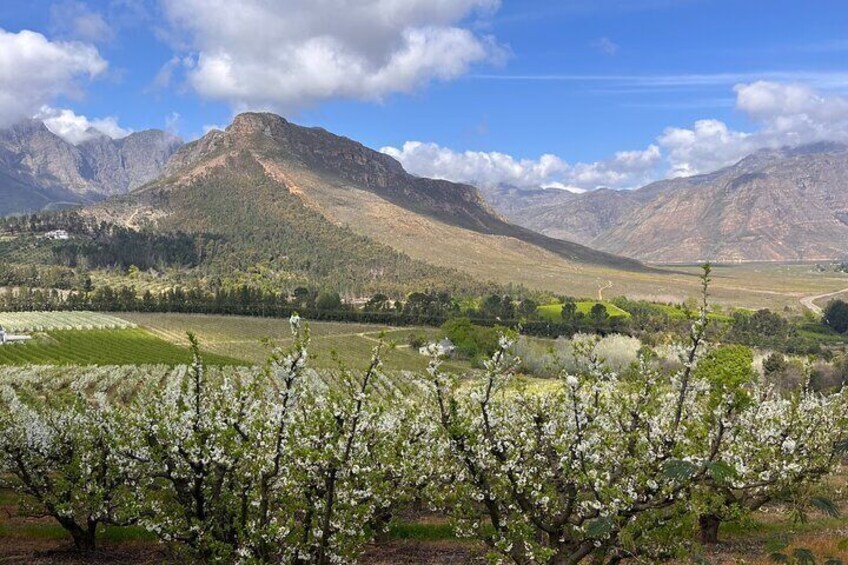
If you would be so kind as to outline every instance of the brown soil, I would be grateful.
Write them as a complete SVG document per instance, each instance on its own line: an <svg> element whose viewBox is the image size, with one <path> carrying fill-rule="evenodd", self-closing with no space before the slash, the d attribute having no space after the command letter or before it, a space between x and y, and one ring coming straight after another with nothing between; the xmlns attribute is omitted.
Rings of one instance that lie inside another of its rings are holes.
<svg viewBox="0 0 848 565"><path fill-rule="evenodd" d="M103 542L96 552L84 555L76 551L71 543L59 540L11 538L0 538L0 564L19 565L135 565L176 564L180 562L161 544L149 541L128 541L117 543ZM396 541L369 549L358 562L362 565L467 565L485 562L476 556L472 545L455 542L400 542Z"/></svg>

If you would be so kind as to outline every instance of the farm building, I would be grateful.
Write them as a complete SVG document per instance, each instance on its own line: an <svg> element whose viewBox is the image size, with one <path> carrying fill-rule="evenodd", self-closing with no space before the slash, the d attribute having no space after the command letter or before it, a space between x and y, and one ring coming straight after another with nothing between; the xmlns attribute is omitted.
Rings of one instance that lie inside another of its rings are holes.
<svg viewBox="0 0 848 565"><path fill-rule="evenodd" d="M58 240L68 240L70 237L66 230L58 229L59 230L54 230L46 233L45 236L47 239Z"/></svg>
<svg viewBox="0 0 848 565"><path fill-rule="evenodd" d="M430 355L433 348L435 348L435 352L440 356L449 356L453 354L455 350L455 346L451 340L447 338L440 341L423 346L419 348L419 353L423 355Z"/></svg>
<svg viewBox="0 0 848 565"><path fill-rule="evenodd" d="M31 336L21 335L13 335L8 333L3 326L0 326L0 345L4 345L8 343L24 341L29 340Z"/></svg>

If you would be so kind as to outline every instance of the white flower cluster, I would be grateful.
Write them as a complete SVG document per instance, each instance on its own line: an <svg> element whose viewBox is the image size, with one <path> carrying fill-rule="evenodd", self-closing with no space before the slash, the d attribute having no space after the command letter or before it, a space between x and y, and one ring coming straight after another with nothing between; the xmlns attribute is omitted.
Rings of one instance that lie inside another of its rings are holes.
<svg viewBox="0 0 848 565"><path fill-rule="evenodd" d="M744 404L732 393L716 406L716 384L694 372L703 343L704 321L696 322L689 349L683 349L683 367L677 374L665 375L641 358L635 377L621 378L595 356L595 340L576 340L575 355L582 355L583 374L563 373L561 387L541 393L505 386L514 365L503 347L488 363L485 381L471 391L440 371L438 364L432 364L429 373L432 404L427 410L441 429L434 451L441 455L432 468L432 500L461 524L463 533L483 538L503 559L518 563L576 563L589 556L625 557L673 548L654 546L654 535L680 513L712 514L720 493L731 493L720 504L755 509L776 495L821 478L838 462L833 443L848 434L848 403L843 393L825 397L808 390L788 400L749 382ZM642 539L638 547L628 540Z"/></svg>
<svg viewBox="0 0 848 565"><path fill-rule="evenodd" d="M486 540L499 561L524 564L577 563L586 558L651 558L651 550L670 550L660 533L687 514L719 521L759 507L774 496L810 484L831 471L838 458L833 446L848 435L848 400L845 393L824 396L807 390L790 397L748 381L733 389L697 369L703 347L703 319L696 324L689 348L681 349L682 369L670 375L645 356L621 375L598 354L597 340L574 339L575 367L541 389L528 387L515 374L520 361L511 351L516 339L504 335L495 354L486 363L483 378L470 381L443 371L436 351L423 374L394 377L382 373L383 345L375 347L370 365L360 371L342 369L321 376L307 368L309 328L293 315L294 345L274 352L266 369L207 370L195 346L195 363L187 368L150 367L144 378L127 369L21 371L11 368L0 398L0 466L39 511L49 513L71 532L80 547L94 544L97 525L138 522L165 541L181 545L197 562L348 564L387 525L395 512L417 499L454 517L460 533ZM73 391L68 402L44 401L43 397L59 398L61 389Z"/></svg>

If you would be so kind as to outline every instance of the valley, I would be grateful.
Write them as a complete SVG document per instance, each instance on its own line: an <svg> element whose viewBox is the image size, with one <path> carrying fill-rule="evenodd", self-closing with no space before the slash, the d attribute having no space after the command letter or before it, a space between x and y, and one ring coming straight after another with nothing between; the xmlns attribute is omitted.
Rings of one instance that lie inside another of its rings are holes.
<svg viewBox="0 0 848 565"><path fill-rule="evenodd" d="M636 549L629 540L644 535L675 540L658 545L721 562L758 562L760 554L811 550L838 556L844 521L828 489L845 479L839 446L848 424L843 385L848 381L848 303L839 301L848 285L838 234L807 236L786 223L786 240L770 247L746 231L744 252L717 251L710 269L696 259L712 248L677 232L683 219L712 235L717 224L681 214L696 186L721 186L729 201L715 217L733 216L738 168L786 167L787 159L836 159L831 152L771 153L722 172L619 194L560 195L552 209L546 192L535 193L528 213L514 189L496 195L465 184L415 177L389 156L321 129L300 127L274 114L248 113L159 159L138 186L119 184L89 195L76 208L10 215L0 222L0 324L17 338L1 345L0 453L8 457L0 500L47 509L31 521L11 509L0 520L0 537L18 548L9 558L33 561L43 551L58 551L69 563L98 546L112 562L176 562L184 555L221 563L242 552L268 563L294 546L314 563L350 562L370 564L472 562L507 539L522 539L524 551L579 561L592 552L630 552L678 563L651 545ZM549 221L565 214L571 219L540 234L507 219ZM307 518L318 512L357 527L314 529ZM96 478L79 469L75 450L105 462ZM82 490L70 520L51 501ZM42 455L30 450L35 432L55 446L74 445ZM643 217L654 198L682 198L667 211ZM110 512L78 522L97 500L109 500ZM516 468L543 486L533 492L520 488ZM61 477L61 491L32 477ZM547 523L550 504L559 507L558 525ZM617 199L616 212L598 207L607 197ZM288 520L296 538L275 525ZM774 533L792 534L775 546ZM497 213L508 196L513 207Z"/></svg>

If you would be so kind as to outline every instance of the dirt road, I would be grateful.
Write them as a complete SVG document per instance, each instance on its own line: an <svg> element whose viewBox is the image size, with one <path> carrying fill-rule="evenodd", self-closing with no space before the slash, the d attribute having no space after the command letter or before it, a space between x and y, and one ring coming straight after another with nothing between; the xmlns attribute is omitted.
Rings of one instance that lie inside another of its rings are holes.
<svg viewBox="0 0 848 565"><path fill-rule="evenodd" d="M823 294L805 297L800 300L801 304L817 315L821 315L823 312L822 308L816 305L815 301L844 293L848 293L848 288L837 291Z"/></svg>

